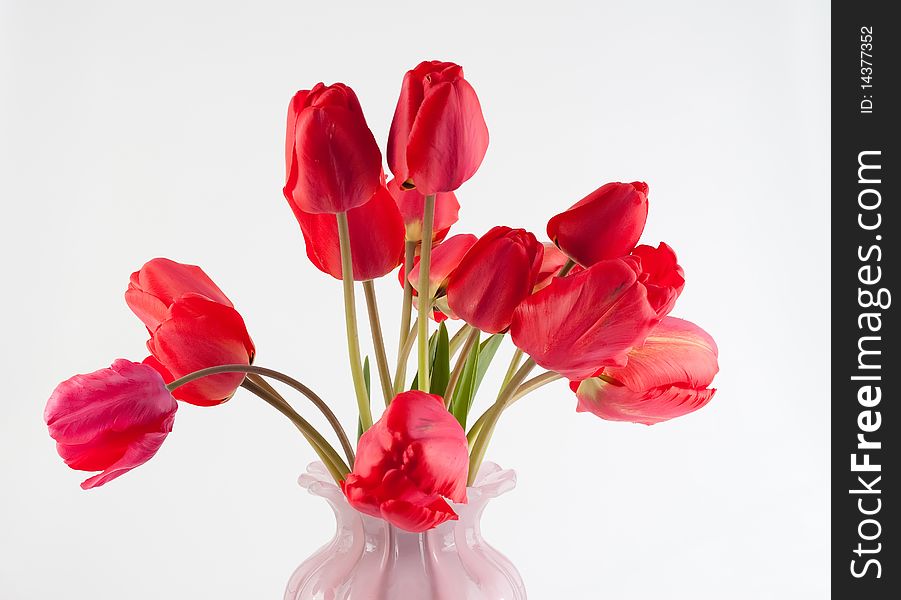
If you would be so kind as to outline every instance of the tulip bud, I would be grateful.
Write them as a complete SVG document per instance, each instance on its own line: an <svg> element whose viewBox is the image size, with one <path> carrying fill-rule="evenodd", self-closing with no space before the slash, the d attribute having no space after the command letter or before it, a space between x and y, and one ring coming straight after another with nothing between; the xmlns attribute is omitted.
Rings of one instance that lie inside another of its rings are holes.
<svg viewBox="0 0 901 600"><path fill-rule="evenodd" d="M449 279L447 289L447 303L452 312L472 326L489 333L500 333L509 327L515 308L531 294L537 280L542 261L544 248L530 232L520 229L498 226L491 229L472 246Z"/></svg>
<svg viewBox="0 0 901 600"><path fill-rule="evenodd" d="M286 182L284 193L292 207L308 213L341 213L364 204L372 197L381 183L382 171L381 154L373 135L367 125L358 100L352 89L340 83L326 86L320 82L310 90L298 91L289 104L286 143Z"/></svg>
<svg viewBox="0 0 901 600"><path fill-rule="evenodd" d="M172 429L177 403L168 390L161 376L149 366L118 358L111 366L88 374L74 376L58 385L47 402L44 417L51 436L57 443L57 451L71 469L85 471L103 471L80 484L83 489L98 487L124 474L152 458Z"/></svg>
<svg viewBox="0 0 901 600"><path fill-rule="evenodd" d="M699 327L687 321L666 316L650 333L643 345L631 350L626 367L604 369L601 377L593 377L580 382L573 382L573 388L578 396L578 412L590 412L606 420L635 422L650 425L690 413L706 405L713 397L715 389L708 389L718 371L718 349L712 337Z"/></svg>
<svg viewBox="0 0 901 600"><path fill-rule="evenodd" d="M648 212L648 186L641 182L627 183L608 183L590 194L565 211L555 216L548 222L547 231L550 238L563 252L577 263L587 267L603 260L619 258L628 255L635 246L644 228Z"/></svg>
<svg viewBox="0 0 901 600"><path fill-rule="evenodd" d="M388 142L388 165L397 180L407 187L414 187L423 195L455 191L476 172L486 153L488 144L488 132L477 96L471 85L464 79L462 67L450 62L426 61L406 73L391 127Z"/></svg>

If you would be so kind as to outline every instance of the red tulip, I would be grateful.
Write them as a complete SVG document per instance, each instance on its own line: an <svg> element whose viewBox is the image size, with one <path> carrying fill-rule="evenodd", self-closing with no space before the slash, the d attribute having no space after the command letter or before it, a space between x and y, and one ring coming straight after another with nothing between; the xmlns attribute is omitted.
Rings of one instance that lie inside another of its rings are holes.
<svg viewBox="0 0 901 600"><path fill-rule="evenodd" d="M166 317L152 333L147 345L151 355L145 362L159 371L167 383L191 373L209 367L227 364L250 365L256 352L242 318L234 309L195 294L188 294L178 299L170 306ZM244 380L244 373L225 373L202 378L178 388L173 392L176 398L200 406L210 406L222 403L229 399Z"/></svg>
<svg viewBox="0 0 901 600"><path fill-rule="evenodd" d="M117 358L110 367L87 374L74 376L58 385L47 402L44 417L51 436L57 443L57 451L71 469L83 471L103 471L80 484L83 489L98 487L143 464L153 457L172 429L177 403L156 371L148 366Z"/></svg>
<svg viewBox="0 0 901 600"><path fill-rule="evenodd" d="M677 262L676 254L671 247L662 242L655 248L645 245L640 245L633 250L632 255L640 259L642 272L638 279L647 287L648 299L660 318L666 316L673 308L685 285L684 272L681 266Z"/></svg>
<svg viewBox="0 0 901 600"><path fill-rule="evenodd" d="M541 366L573 379L583 379L592 375L602 366L624 366L630 349L641 344L658 319L648 300L645 288L638 281L638 265L634 258L603 261L583 271L561 278L556 278L545 288L526 299L515 310L510 331L513 342Z"/></svg>
<svg viewBox="0 0 901 600"><path fill-rule="evenodd" d="M394 270L403 261L404 247L404 225L401 215L390 194L384 187L379 187L375 195L365 204L347 212L354 280L362 281L378 278ZM305 213L292 205L303 234L308 258L321 271L338 279L342 278L340 249L336 216L331 214L317 214Z"/></svg>
<svg viewBox="0 0 901 600"><path fill-rule="evenodd" d="M248 364L252 362L255 351L243 320L226 296L199 267L177 263L168 259L158 258L147 262L139 271L132 274L125 296L127 304L146 325L152 337L147 344L152 356L144 361L159 371L167 382L204 368L226 364ZM227 401L243 380L245 375L238 373L229 373L207 377L178 388L174 393L176 398L201 406L210 406Z"/></svg>
<svg viewBox="0 0 901 600"><path fill-rule="evenodd" d="M648 211L648 186L641 182L627 183L608 183L590 194L562 213L555 216L548 222L547 231L550 238L562 251L576 262L584 266L589 266L603 260L618 258L629 254L637 242L644 228Z"/></svg>
<svg viewBox="0 0 901 600"><path fill-rule="evenodd" d="M454 191L475 174L485 155L488 144L488 132L477 96L471 85L464 79L462 67L450 62L426 61L406 73L391 127L388 142L388 164L394 176L408 187L415 186L423 195Z"/></svg>
<svg viewBox="0 0 901 600"><path fill-rule="evenodd" d="M366 514L382 518L400 528L412 532L421 532L458 517L445 499L458 503L466 502L466 484L468 469L468 448L465 433L457 421L445 408L441 397L418 391L407 391L396 396L381 418L361 436L353 470L342 483L342 488L351 506Z"/></svg>
<svg viewBox="0 0 901 600"><path fill-rule="evenodd" d="M290 102L288 111L286 145L286 182L284 193L292 207L308 213L335 213L344 212L366 203L379 187L382 170L381 155L373 135L367 125L358 100L352 89L341 83L326 86L320 82L311 90L298 91Z"/></svg>
<svg viewBox="0 0 901 600"><path fill-rule="evenodd" d="M568 259L566 255L561 251L552 243L544 243L544 252L542 261L538 276L533 291L538 291L547 287L566 263Z"/></svg>
<svg viewBox="0 0 901 600"><path fill-rule="evenodd" d="M178 298L189 293L195 293L228 307L232 307L232 303L200 267L180 263L164 258L155 258L148 262L138 271L132 274L125 295L126 302L130 308L152 332L166 317L169 306Z"/></svg>
<svg viewBox="0 0 901 600"><path fill-rule="evenodd" d="M397 179L392 179L387 185L388 189L395 201L402 216L406 231L406 240L420 242L422 237L425 197L416 189L405 190ZM451 226L458 221L458 215L460 206L453 192L437 194L435 200L433 231L433 244L442 241L446 236Z"/></svg>
<svg viewBox="0 0 901 600"><path fill-rule="evenodd" d="M650 334L643 345L630 351L627 366L620 368L605 368L601 376L573 383L577 392L579 412L590 412L607 420L628 421L650 425L690 413L706 405L716 392L708 388L718 370L718 351L714 340L703 330L690 322L666 316Z"/></svg>
<svg viewBox="0 0 901 600"><path fill-rule="evenodd" d="M469 324L489 333L498 333L507 329L510 325L514 310L532 291L537 279L542 261L544 248L531 233L521 229L498 226L487 231L466 254L449 279L447 289L447 300L450 310Z"/></svg>

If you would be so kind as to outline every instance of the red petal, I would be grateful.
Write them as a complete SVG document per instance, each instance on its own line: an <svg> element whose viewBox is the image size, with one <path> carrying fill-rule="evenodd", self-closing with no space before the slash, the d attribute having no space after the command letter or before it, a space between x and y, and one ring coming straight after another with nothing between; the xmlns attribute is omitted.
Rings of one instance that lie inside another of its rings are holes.
<svg viewBox="0 0 901 600"><path fill-rule="evenodd" d="M155 258L143 265L141 269L132 274L125 296L126 302L130 308L152 332L165 317L169 306L177 298L189 293L196 293L226 306L232 306L230 301L221 290L199 266L183 264L164 258Z"/></svg>
<svg viewBox="0 0 901 600"><path fill-rule="evenodd" d="M593 192L562 213L555 216L548 222L547 231L550 238L571 258L583 266L589 266L603 260L618 258L627 255L636 244L644 228L648 212L647 185L640 182L627 183L608 183Z"/></svg>
<svg viewBox="0 0 901 600"><path fill-rule="evenodd" d="M572 379L583 379L592 375L602 366L624 365L631 348L641 344L656 322L656 314L648 303L644 287L638 284L635 269L626 261L618 259L599 263L584 271L562 278L556 278L545 288L526 299L515 311L511 327L511 335L515 345L528 354L540 365Z"/></svg>
<svg viewBox="0 0 901 600"><path fill-rule="evenodd" d="M598 378L592 378L582 382L578 389L578 412L590 412L606 420L635 422L650 425L688 414L706 405L712 399L715 389L705 389L687 388L673 385L658 388L645 392L635 392L624 386L615 385Z"/></svg>
<svg viewBox="0 0 901 600"><path fill-rule="evenodd" d="M364 204L373 196L380 184L381 156L376 142L361 113L338 105L306 106L297 117L295 135L296 178L291 175L285 189L286 196L295 203L298 209L308 213L333 213L343 212Z"/></svg>
<svg viewBox="0 0 901 600"><path fill-rule="evenodd" d="M450 81L443 81L427 86L408 139L406 158L409 171L408 175L422 194L454 191L475 174L485 155L488 145L488 132L477 96L471 85L463 78Z"/></svg>
<svg viewBox="0 0 901 600"><path fill-rule="evenodd" d="M643 345L631 351L626 367L605 369L604 374L618 381L633 391L646 391L660 386L677 385L694 388L704 388L711 384L718 370L718 349L712 337L699 327L691 322L671 317L665 317L648 336Z"/></svg>
<svg viewBox="0 0 901 600"><path fill-rule="evenodd" d="M175 301L170 308L168 317L153 333L148 346L154 357L176 378L204 368L226 364L250 364L254 354L254 347L242 318L234 309L195 295L187 295ZM177 398L193 404L208 406L223 402L229 398L244 379L244 373L228 373L203 378L178 388L174 393Z"/></svg>

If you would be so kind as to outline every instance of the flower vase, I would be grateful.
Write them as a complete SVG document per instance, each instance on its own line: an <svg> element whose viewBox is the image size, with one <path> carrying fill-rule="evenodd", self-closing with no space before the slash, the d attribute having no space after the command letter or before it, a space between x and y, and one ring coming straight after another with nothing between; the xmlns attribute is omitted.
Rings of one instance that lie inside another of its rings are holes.
<svg viewBox="0 0 901 600"><path fill-rule="evenodd" d="M288 584L284 600L525 600L527 596L521 577L511 562L482 538L480 520L488 501L514 488L516 481L515 473L492 463L484 463L472 487L467 488L467 504L451 504L460 519L446 522L424 533L411 533L400 529L383 520L363 514L352 508L321 463L312 463L298 482L312 494L324 498L334 511L337 524L334 538L297 567Z"/></svg>

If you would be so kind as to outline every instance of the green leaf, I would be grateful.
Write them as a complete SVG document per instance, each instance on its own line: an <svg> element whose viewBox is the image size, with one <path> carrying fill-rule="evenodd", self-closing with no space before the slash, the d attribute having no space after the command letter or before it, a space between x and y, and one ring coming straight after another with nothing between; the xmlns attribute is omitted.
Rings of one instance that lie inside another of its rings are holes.
<svg viewBox="0 0 901 600"><path fill-rule="evenodd" d="M469 412L471 408L475 394L478 369L480 358L481 344L474 343L469 353L466 357L462 373L454 391L454 395L448 408L465 430Z"/></svg>
<svg viewBox="0 0 901 600"><path fill-rule="evenodd" d="M371 405L371 388L370 365L368 356L366 356L364 360L363 367L364 382L365 384L367 395L367 399L369 399ZM362 436L363 430L361 421L358 417L358 439Z"/></svg>
<svg viewBox="0 0 901 600"><path fill-rule="evenodd" d="M430 373L431 377L430 384L430 393L438 395L443 397L445 393L449 381L450 373L449 338L447 329L443 321L439 326L436 339L435 350Z"/></svg>
<svg viewBox="0 0 901 600"><path fill-rule="evenodd" d="M492 361L504 338L504 334L495 334L491 336L481 344L475 382L473 396L477 391Z"/></svg>

